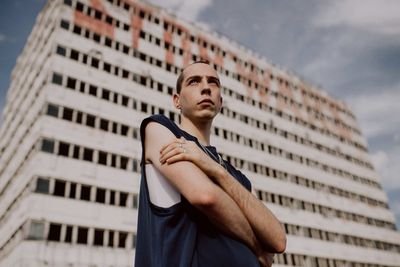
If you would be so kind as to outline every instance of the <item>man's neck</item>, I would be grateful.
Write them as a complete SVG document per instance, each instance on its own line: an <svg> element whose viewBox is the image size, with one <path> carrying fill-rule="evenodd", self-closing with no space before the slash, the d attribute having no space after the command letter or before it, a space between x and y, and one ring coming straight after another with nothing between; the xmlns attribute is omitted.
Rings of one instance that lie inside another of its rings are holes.
<svg viewBox="0 0 400 267"><path fill-rule="evenodd" d="M187 132L192 135L195 136L202 145L209 145L210 143L210 132L212 121L193 121L189 119L184 116L181 116L181 120L180 127Z"/></svg>

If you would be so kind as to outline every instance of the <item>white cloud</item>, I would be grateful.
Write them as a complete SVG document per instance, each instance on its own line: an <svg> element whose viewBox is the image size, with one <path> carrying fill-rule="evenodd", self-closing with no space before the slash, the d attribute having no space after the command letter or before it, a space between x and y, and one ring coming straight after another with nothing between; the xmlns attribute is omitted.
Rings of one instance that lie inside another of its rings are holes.
<svg viewBox="0 0 400 267"><path fill-rule="evenodd" d="M400 97L400 83L394 88L388 89L383 91L382 89L376 90L375 94L364 95L362 94L353 98L348 100L348 104L355 113L357 118L360 123L363 133L368 138L372 138L380 136L384 134L393 133L393 135L400 132L400 116L395 114L400 114L400 107L399 103Z"/></svg>
<svg viewBox="0 0 400 267"><path fill-rule="evenodd" d="M381 178L382 184L386 192L396 191L400 190L400 165L398 164L400 160L400 146L396 146L391 149L385 152L383 151L379 151L375 153L371 154L371 159L375 167Z"/></svg>
<svg viewBox="0 0 400 267"><path fill-rule="evenodd" d="M200 1L196 0L167 0L163 1L155 0L150 0L150 2L154 4L170 10L179 17L189 21L196 22L200 13L212 4L212 0L204 0Z"/></svg>
<svg viewBox="0 0 400 267"><path fill-rule="evenodd" d="M315 17L314 24L320 27L328 27L341 25L360 28L371 31L392 35L396 35L400 33L400 1L394 0L384 0L380 1L372 0L344 0L342 1L332 1Z"/></svg>

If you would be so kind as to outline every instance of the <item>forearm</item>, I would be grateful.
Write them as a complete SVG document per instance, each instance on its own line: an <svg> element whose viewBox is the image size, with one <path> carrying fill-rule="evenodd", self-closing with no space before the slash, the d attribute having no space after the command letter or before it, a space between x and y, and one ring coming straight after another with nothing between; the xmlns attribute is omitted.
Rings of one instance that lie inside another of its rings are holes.
<svg viewBox="0 0 400 267"><path fill-rule="evenodd" d="M233 199L245 216L260 244L270 252L281 253L284 251L286 244L286 236L283 228L281 224L269 209L264 204L248 191L233 177L224 169L220 168L213 176L213 178L226 193Z"/></svg>
<svg viewBox="0 0 400 267"><path fill-rule="evenodd" d="M242 242L254 252L258 257L262 251L261 246L253 231L253 230L243 213L237 204L228 194L218 187L214 195L215 197L209 204L203 205L196 205L196 207L206 215L214 226L229 236Z"/></svg>

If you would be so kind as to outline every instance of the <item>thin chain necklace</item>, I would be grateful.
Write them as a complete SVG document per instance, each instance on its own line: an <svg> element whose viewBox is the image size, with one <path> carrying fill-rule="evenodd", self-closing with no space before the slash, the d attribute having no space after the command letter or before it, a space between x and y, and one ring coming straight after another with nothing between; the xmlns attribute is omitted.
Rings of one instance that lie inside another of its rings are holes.
<svg viewBox="0 0 400 267"><path fill-rule="evenodd" d="M200 145L205 153L218 162L222 166L226 169L227 169L225 164L222 158L218 152L217 151L218 158L210 151L209 150L206 146L204 146L199 142Z"/></svg>

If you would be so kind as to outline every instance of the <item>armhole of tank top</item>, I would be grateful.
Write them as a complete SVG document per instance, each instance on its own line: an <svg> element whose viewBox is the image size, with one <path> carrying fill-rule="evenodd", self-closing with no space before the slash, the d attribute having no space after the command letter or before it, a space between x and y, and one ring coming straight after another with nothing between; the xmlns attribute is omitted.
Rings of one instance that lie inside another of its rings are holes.
<svg viewBox="0 0 400 267"><path fill-rule="evenodd" d="M143 173L145 182L145 186L147 193L147 200L152 210L157 214L162 216L169 215L173 213L178 210L182 201L182 195L170 183L151 163L146 163L144 157L141 163L143 169ZM147 118L146 125L140 127L144 130L148 123L153 122L159 123L168 129L177 137L179 131L180 131L179 127L170 121L164 116L166 118L156 118L152 116ZM144 136L142 140L142 147L143 151L142 156L143 157L145 156L144 149ZM147 174L148 168L150 173L150 180ZM161 193L161 196L157 196L157 193ZM165 200L165 203L162 201ZM177 199L179 200L177 203Z"/></svg>
<svg viewBox="0 0 400 267"><path fill-rule="evenodd" d="M158 209L170 209L181 202L181 195L179 191L155 168L153 164L147 163L149 164L145 164L145 171L149 200L152 205Z"/></svg>

